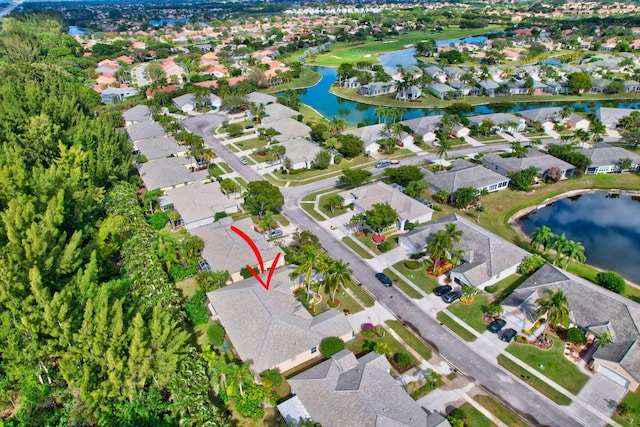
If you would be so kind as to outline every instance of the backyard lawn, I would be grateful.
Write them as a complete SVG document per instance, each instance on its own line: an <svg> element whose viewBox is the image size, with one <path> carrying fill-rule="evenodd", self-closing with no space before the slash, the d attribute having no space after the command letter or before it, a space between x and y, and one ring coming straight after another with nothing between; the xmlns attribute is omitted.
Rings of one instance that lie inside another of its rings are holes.
<svg viewBox="0 0 640 427"><path fill-rule="evenodd" d="M427 276L426 271L429 265L422 263L423 264L419 270L410 270L404 265L404 261L401 261L393 265L393 268L398 271L413 282L417 286L427 294L432 293L435 288L439 286L437 279Z"/></svg>
<svg viewBox="0 0 640 427"><path fill-rule="evenodd" d="M512 343L507 347L507 351L564 388L574 394L577 394L590 377L580 371L577 365L569 360L564 355L564 343L557 337L551 336L554 342L553 347L549 350L542 350L534 346L526 344Z"/></svg>
<svg viewBox="0 0 640 427"><path fill-rule="evenodd" d="M487 330L487 324L483 320L484 308L489 304L487 296L483 294L479 294L474 297L473 303L468 305L461 302L449 305L448 310L481 334Z"/></svg>
<svg viewBox="0 0 640 427"><path fill-rule="evenodd" d="M432 355L432 351L430 347L426 344L411 331L406 327L399 321L395 320L387 320L386 324L397 333L400 337L404 341L425 360L429 360Z"/></svg>
<svg viewBox="0 0 640 427"><path fill-rule="evenodd" d="M500 302L507 298L510 294L529 277L518 274L513 274L501 280L495 284L493 286L496 291L493 294L492 301Z"/></svg>

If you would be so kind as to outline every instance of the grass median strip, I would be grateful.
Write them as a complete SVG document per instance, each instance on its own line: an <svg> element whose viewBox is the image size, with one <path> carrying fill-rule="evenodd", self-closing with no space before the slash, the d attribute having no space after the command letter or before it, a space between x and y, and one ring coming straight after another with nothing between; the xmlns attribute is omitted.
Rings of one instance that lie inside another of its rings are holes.
<svg viewBox="0 0 640 427"><path fill-rule="evenodd" d="M406 327L399 321L395 320L387 320L386 324L396 333L415 351L425 360L429 360L432 355L432 349L428 346L421 340L411 331Z"/></svg>
<svg viewBox="0 0 640 427"><path fill-rule="evenodd" d="M437 314L436 318L449 329L455 333L461 338L466 341L471 342L476 340L476 336L470 332L444 312L440 310Z"/></svg>
<svg viewBox="0 0 640 427"><path fill-rule="evenodd" d="M301 203L300 205L305 212L306 212L317 221L320 222L324 221L325 219L323 216L314 209L314 204L308 203Z"/></svg>
<svg viewBox="0 0 640 427"><path fill-rule="evenodd" d="M472 398L475 400L497 417L500 420L510 427L527 427L528 425L525 421L491 396L483 395L477 395Z"/></svg>
<svg viewBox="0 0 640 427"><path fill-rule="evenodd" d="M348 284L348 288L360 301L363 304L367 307L371 307L375 304L375 300L367 291L357 284Z"/></svg>
<svg viewBox="0 0 640 427"><path fill-rule="evenodd" d="M396 286L411 298L418 299L424 297L417 290L400 278L393 272L388 268L383 270L383 273L387 275L393 282L394 286Z"/></svg>
<svg viewBox="0 0 640 427"><path fill-rule="evenodd" d="M342 237L342 242L355 252L357 254L364 259L371 259L374 257L370 253L360 246L355 240L348 236ZM305 205L302 205L304 209Z"/></svg>
<svg viewBox="0 0 640 427"><path fill-rule="evenodd" d="M549 386L546 382L531 374L530 372L506 357L505 355L498 355L498 364L507 370L517 377L521 379L554 402L560 405L569 405L572 400L561 392Z"/></svg>

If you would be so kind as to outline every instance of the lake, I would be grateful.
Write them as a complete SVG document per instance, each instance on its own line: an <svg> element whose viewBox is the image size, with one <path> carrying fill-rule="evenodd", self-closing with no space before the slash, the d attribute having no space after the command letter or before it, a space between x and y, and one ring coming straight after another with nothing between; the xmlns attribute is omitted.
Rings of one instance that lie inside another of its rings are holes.
<svg viewBox="0 0 640 427"><path fill-rule="evenodd" d="M528 236L538 227L546 225L556 234L566 233L567 238L584 244L587 263L603 269L617 272L635 283L640 283L640 198L600 192L593 194L586 194L560 200L520 219L519 224Z"/></svg>
<svg viewBox="0 0 640 427"><path fill-rule="evenodd" d="M81 35L87 33L87 31L83 30L76 26L69 26L68 33L68 34L73 36L77 35Z"/></svg>
<svg viewBox="0 0 640 427"><path fill-rule="evenodd" d="M330 93L329 90L331 86L337 79L337 69L329 67L309 66L310 69L317 72L322 76L320 81L313 87L296 90L300 95L302 102L310 106L329 119L335 116L343 118L349 126L355 126L359 123L373 124L378 122L374 112L375 106L358 102L346 100ZM591 107L586 103L579 103L567 101L551 101L545 102L517 103L510 111L515 112L527 109L532 109L553 106L571 105L575 110L589 112ZM431 115L442 114L441 110L426 108L409 108L403 116L403 120ZM595 104L596 109L602 106L625 108L639 108L640 104L639 100L627 101L602 102ZM469 115L489 114L495 112L486 105L477 105ZM473 96L460 101L463 102L473 102ZM500 98L496 97L494 102L501 102Z"/></svg>
<svg viewBox="0 0 640 427"><path fill-rule="evenodd" d="M186 23L188 19L156 19L158 20L149 21L149 24L152 26L158 27L162 26L166 23L167 24Z"/></svg>

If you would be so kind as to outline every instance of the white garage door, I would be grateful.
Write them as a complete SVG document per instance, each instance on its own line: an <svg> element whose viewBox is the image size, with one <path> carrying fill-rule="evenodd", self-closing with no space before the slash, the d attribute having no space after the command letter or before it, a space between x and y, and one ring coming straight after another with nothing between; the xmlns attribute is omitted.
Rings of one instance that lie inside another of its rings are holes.
<svg viewBox="0 0 640 427"><path fill-rule="evenodd" d="M597 371L599 373L611 380L617 384L627 388L630 382L630 381L623 376L619 374L613 370L603 365L599 365Z"/></svg>

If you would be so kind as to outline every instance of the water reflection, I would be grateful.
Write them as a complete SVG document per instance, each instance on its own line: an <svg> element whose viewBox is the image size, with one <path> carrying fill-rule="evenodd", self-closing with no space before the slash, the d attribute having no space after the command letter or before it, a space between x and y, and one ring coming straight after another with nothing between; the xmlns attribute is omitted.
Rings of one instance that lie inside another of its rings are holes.
<svg viewBox="0 0 640 427"><path fill-rule="evenodd" d="M569 239L580 242L584 245L587 263L619 273L636 283L640 283L640 249L640 204L636 203L640 198L608 193L596 193L563 199L535 212L520 220L520 224L524 232L529 235L538 227L545 225L551 228L555 234L565 233Z"/></svg>

